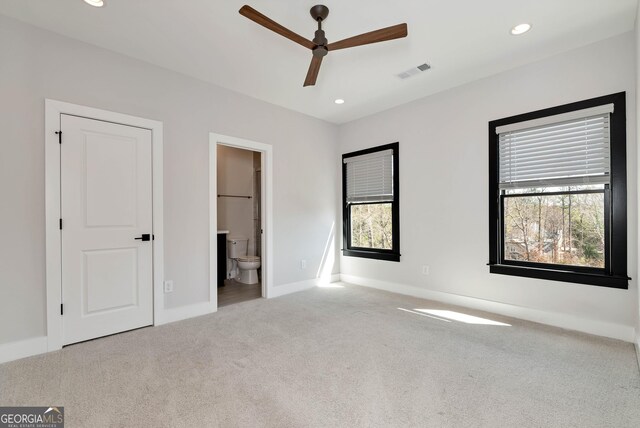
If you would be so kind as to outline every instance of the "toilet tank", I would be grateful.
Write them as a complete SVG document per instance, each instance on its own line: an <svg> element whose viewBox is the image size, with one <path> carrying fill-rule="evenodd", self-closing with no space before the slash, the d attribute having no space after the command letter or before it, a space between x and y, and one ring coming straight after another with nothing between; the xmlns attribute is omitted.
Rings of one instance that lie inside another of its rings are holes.
<svg viewBox="0 0 640 428"><path fill-rule="evenodd" d="M227 250L228 258L234 259L243 256L247 256L248 239L243 237L227 237Z"/></svg>

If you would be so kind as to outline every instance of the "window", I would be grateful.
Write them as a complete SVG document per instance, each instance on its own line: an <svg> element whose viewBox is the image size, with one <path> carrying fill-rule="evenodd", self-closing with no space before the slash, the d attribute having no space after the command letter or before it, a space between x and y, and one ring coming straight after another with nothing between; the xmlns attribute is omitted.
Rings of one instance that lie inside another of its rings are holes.
<svg viewBox="0 0 640 428"><path fill-rule="evenodd" d="M398 143L394 143L343 155L342 179L343 183L343 255L393 261L400 261L399 244L399 182Z"/></svg>
<svg viewBox="0 0 640 428"><path fill-rule="evenodd" d="M627 263L626 176L626 131L625 92L489 122L489 143L490 269L492 273L530 277L618 288L628 288Z"/></svg>

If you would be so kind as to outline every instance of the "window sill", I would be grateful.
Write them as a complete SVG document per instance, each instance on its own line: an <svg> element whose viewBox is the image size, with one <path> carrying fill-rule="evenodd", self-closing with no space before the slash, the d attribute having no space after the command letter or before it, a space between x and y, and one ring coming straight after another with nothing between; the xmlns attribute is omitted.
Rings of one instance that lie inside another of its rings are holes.
<svg viewBox="0 0 640 428"><path fill-rule="evenodd" d="M490 268L490 273L533 278L565 282L591 285L611 288L624 289L628 289L628 282L630 278L625 276L575 272L545 269L497 264L489 264Z"/></svg>
<svg viewBox="0 0 640 428"><path fill-rule="evenodd" d="M388 252L371 251L363 250L355 250L343 249L342 251L344 256L354 257L367 258L381 260L399 262L400 260L400 254Z"/></svg>

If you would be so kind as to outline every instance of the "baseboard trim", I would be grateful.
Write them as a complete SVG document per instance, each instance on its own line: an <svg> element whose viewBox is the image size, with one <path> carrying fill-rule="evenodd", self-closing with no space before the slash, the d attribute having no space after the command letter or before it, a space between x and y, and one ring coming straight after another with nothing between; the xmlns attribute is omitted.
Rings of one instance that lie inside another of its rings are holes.
<svg viewBox="0 0 640 428"><path fill-rule="evenodd" d="M560 313L547 311L465 296L430 290L408 285L388 282L356 276L341 273L341 281L353 284L440 302L489 312L575 331L621 340L632 343L636 341L635 329L631 326L586 319Z"/></svg>
<svg viewBox="0 0 640 428"><path fill-rule="evenodd" d="M638 362L638 367L640 371L640 328L638 328L636 332L635 344L636 354Z"/></svg>
<svg viewBox="0 0 640 428"><path fill-rule="evenodd" d="M0 363L3 363L47 352L47 336L43 336L2 344L0 346Z"/></svg>
<svg viewBox="0 0 640 428"><path fill-rule="evenodd" d="M266 298L274 298L301 291L312 288L317 286L316 280L307 280L303 281L295 282L272 287L270 295Z"/></svg>
<svg viewBox="0 0 640 428"><path fill-rule="evenodd" d="M210 302L202 302L173 308L163 309L155 323L156 326L183 320L212 313L217 311L217 308Z"/></svg>

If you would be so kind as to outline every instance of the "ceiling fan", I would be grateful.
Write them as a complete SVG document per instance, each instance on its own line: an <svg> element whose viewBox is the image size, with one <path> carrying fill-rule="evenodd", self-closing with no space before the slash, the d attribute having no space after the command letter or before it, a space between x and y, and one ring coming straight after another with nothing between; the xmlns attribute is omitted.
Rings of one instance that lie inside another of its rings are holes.
<svg viewBox="0 0 640 428"><path fill-rule="evenodd" d="M303 87L315 85L323 58L331 51L401 38L407 37L407 24L404 23L373 31L332 43L328 43L325 33L322 29L322 22L328 17L329 9L323 5L313 6L310 10L311 17L319 24L312 41L301 36L279 24L247 5L245 5L239 10L240 14L264 27L281 35L311 50L313 55Z"/></svg>

